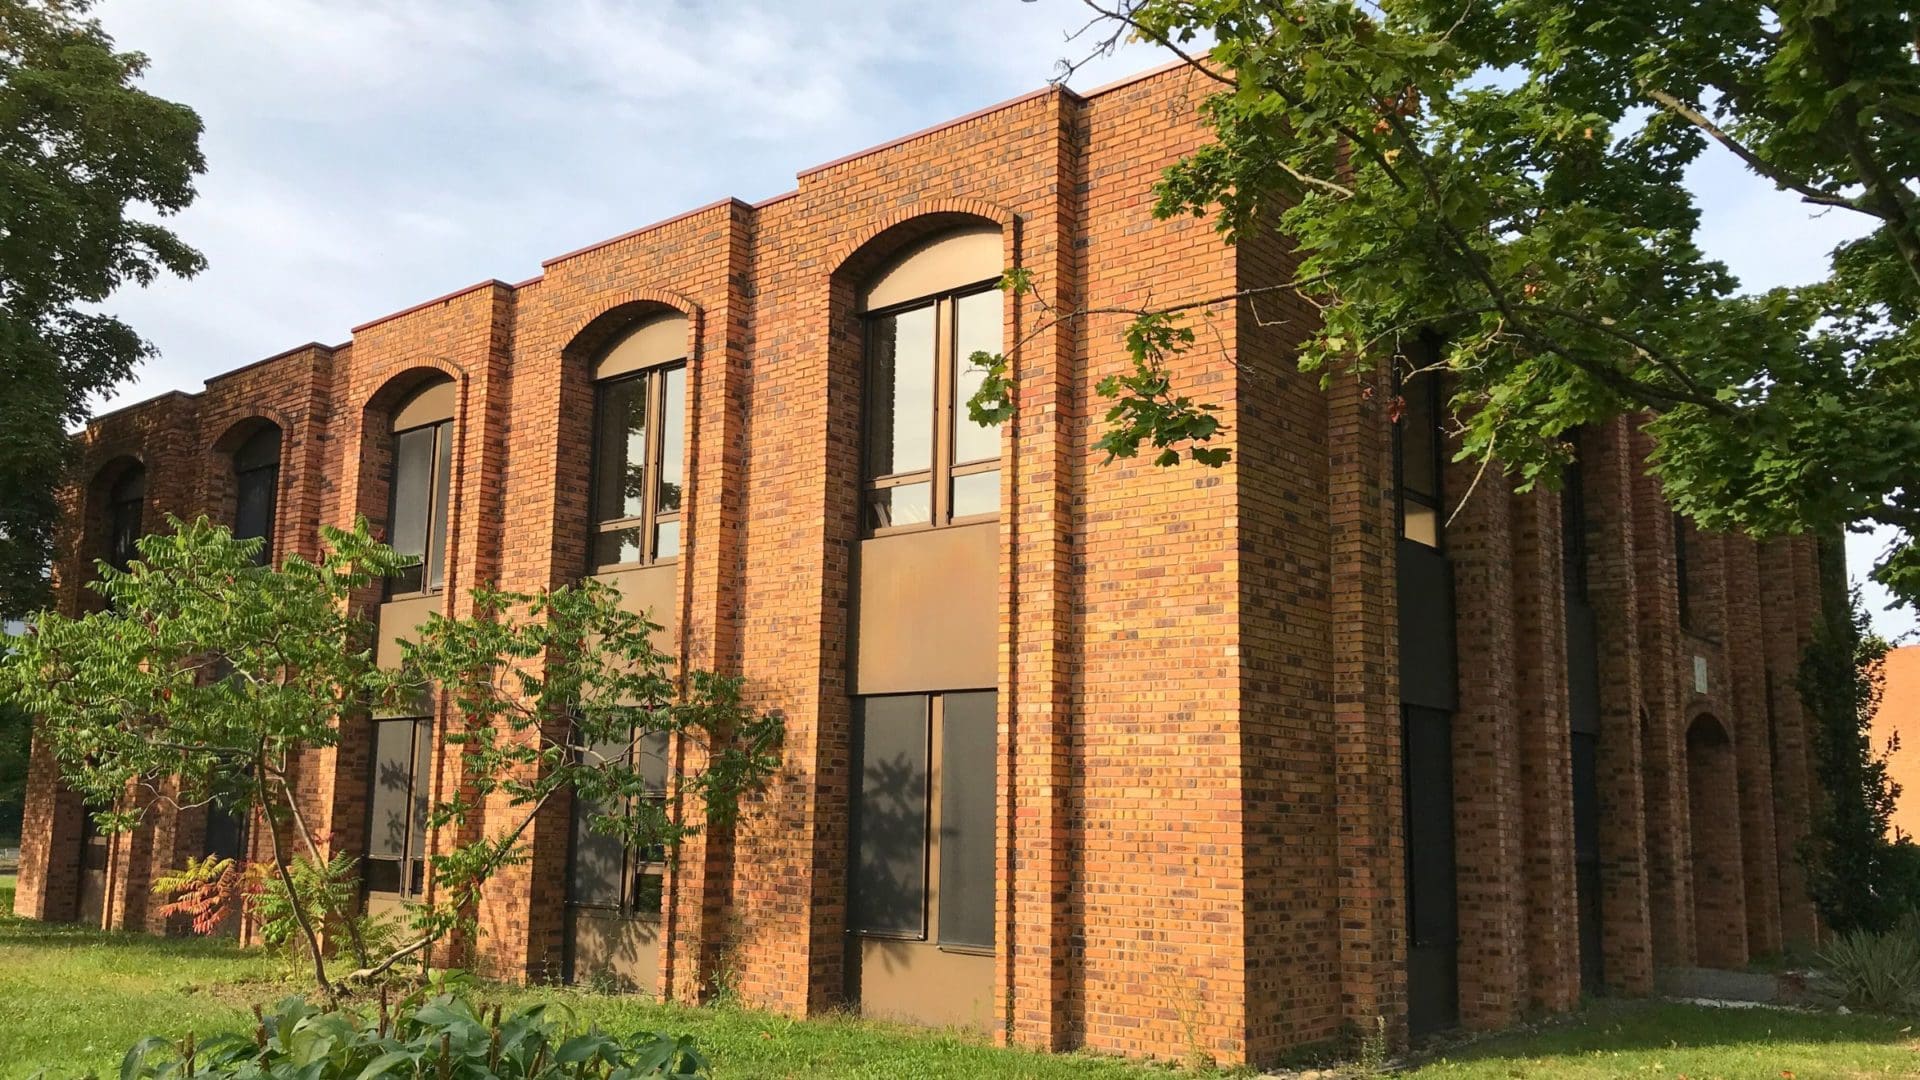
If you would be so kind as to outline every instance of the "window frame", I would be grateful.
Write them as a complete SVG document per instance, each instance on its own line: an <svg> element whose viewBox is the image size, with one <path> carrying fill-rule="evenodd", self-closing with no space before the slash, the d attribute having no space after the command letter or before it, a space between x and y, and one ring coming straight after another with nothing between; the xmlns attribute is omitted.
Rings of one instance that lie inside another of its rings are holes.
<svg viewBox="0 0 1920 1080"><path fill-rule="evenodd" d="M656 858L623 843L621 847L620 900L616 903L577 899L574 890L574 870L585 801L576 795L571 799L568 854L564 898L565 905L575 910L610 912L623 919L651 922L665 922L667 854L663 849ZM665 806L670 802L674 741L669 732L659 731L665 737L661 751L663 780L658 790L628 797L626 815L633 814L631 806L643 801ZM643 736L650 733L636 724L629 729L628 752L630 766L639 769ZM635 886L640 877L652 878L655 906L642 908L637 901L639 891Z"/></svg>
<svg viewBox="0 0 1920 1080"><path fill-rule="evenodd" d="M364 894L416 899L426 892L429 857L426 842L432 826L420 824L421 855L413 855L417 815L411 810L422 797L428 800L427 814L432 813L431 770L427 775L428 790L423 793L414 789L421 778L420 752L422 725L426 729L429 771L438 745L433 716L424 715L375 717L370 749L366 806L366 827L362 849L362 890ZM375 795L379 781L378 725L411 723L407 773L408 782L405 804L409 809L400 856L393 858L373 855ZM376 861L400 864L397 890L374 889L366 868ZM413 885L416 870L420 879L419 885Z"/></svg>
<svg viewBox="0 0 1920 1080"><path fill-rule="evenodd" d="M860 512L862 537L870 538L995 521L1000 517L999 502L991 512L951 517L952 485L957 478L1002 470L1005 454L1004 441L992 457L957 463L953 460L959 422L965 418L964 405L955 395L962 359L958 355L958 303L965 298L998 290L999 275L860 313L862 374L860 441L861 455ZM934 310L934 378L931 414L931 459L928 468L878 475L873 471L871 435L873 417L870 380L872 376L875 342L873 327L877 321L931 306ZM929 521L909 524L879 526L873 525L873 499L879 492L920 483L929 485ZM1004 352L1005 307L1002 301L1000 336Z"/></svg>
<svg viewBox="0 0 1920 1080"><path fill-rule="evenodd" d="M1402 355L1392 365L1394 394L1404 403L1399 419L1393 425L1393 472L1395 491L1395 538L1443 553L1447 550L1446 538L1445 437L1442 418L1443 406L1441 371L1430 356L1420 358ZM1406 441L1410 433L1408 421L1414 414L1408 392L1412 389L1424 396L1429 422L1425 436L1431 443L1429 452L1433 467L1433 493L1414 492L1408 487L1406 475ZM1406 510L1409 501L1434 513L1436 542L1430 544L1408 535ZM1422 370L1420 374L1409 380L1409 367ZM1423 347L1422 354L1431 351Z"/></svg>
<svg viewBox="0 0 1920 1080"><path fill-rule="evenodd" d="M263 542L255 560L257 565L271 565L274 553L275 534L278 523L278 503L281 460L277 451L280 440L276 438L276 454L271 462L241 467L239 451L231 456L234 490L234 506L233 529L236 537L240 537L241 509L244 504L243 494L250 482L262 484L266 490L264 531L258 535Z"/></svg>
<svg viewBox="0 0 1920 1080"><path fill-rule="evenodd" d="M139 555L137 541L143 534L146 493L146 474L143 466L134 466L117 478L109 490L108 515L107 562L117 570L124 571ZM123 495L122 490L137 473L139 484L139 493L131 496Z"/></svg>
<svg viewBox="0 0 1920 1080"><path fill-rule="evenodd" d="M419 566L420 586L416 590L396 591L397 578L389 577L385 583L387 601L435 596L445 592L447 549L453 533L449 522L441 522L440 489L444 478L447 492L444 516L452 516L452 481L455 469L452 463L461 452L457 441L456 416L389 431L389 447L387 535L390 541L397 531L400 466L399 441L402 436L424 430L431 431L426 515L422 524L423 550ZM436 527L442 530L442 542L435 548ZM434 573L438 569L441 581L434 584ZM445 454L440 451L444 440Z"/></svg>
<svg viewBox="0 0 1920 1080"><path fill-rule="evenodd" d="M684 356L594 380L594 410L589 459L588 535L586 556L587 572L593 575L619 572L644 567L677 563L686 547L686 470L691 463L685 451L692 446L684 409L691 405L690 367ZM602 519L599 505L602 434L606 420L606 402L610 388L636 381L643 381L647 422L642 467L643 484L641 513L636 516ZM659 510L662 462L666 437L666 386L669 374L678 371L683 375L681 430L682 450L681 507L665 513ZM628 529L639 529L641 558L636 561L601 563L596 555L600 537ZM663 522L679 526L679 541L673 554L663 557L658 554L658 529Z"/></svg>
<svg viewBox="0 0 1920 1080"><path fill-rule="evenodd" d="M920 907L918 932L871 928L854 924L859 909L850 894L860 886L853 875L860 862L860 800L863 792L858 774L849 788L848 846L849 900L846 933L853 938L916 943L959 955L997 956L1000 941L988 945L944 940L946 903L959 890L946 882L945 865L949 853L942 838L954 825L945 819L948 785L956 780L948 774L947 748L948 698L985 694L994 698L994 818L985 841L989 847L997 846L1000 824L998 788L1004 766L998 742L998 689L976 687L927 691L907 691L856 695L853 704L857 714L863 701L894 698L917 699L921 706L926 771L920 792L923 805L919 854ZM994 881L988 883L989 896L998 886L996 865ZM852 766L858 771L861 765L857 755Z"/></svg>

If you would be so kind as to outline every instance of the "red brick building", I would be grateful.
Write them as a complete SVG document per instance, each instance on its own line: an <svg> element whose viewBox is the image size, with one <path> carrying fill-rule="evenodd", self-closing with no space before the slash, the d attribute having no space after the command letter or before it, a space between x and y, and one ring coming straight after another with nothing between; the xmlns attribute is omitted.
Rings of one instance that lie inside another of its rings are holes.
<svg viewBox="0 0 1920 1080"><path fill-rule="evenodd" d="M727 199L553 260L517 286L491 280L356 327L349 343L303 346L90 424L58 561L58 605L77 611L90 562L172 514L214 513L286 551L312 551L318 526L366 514L423 567L368 604L389 641L431 610L461 611L474 582L531 590L601 573L658 615L687 662L744 676L757 705L786 715L785 767L733 831L702 836L660 877L574 834L570 807L556 806L530 830L531 860L502 874L484 900L475 962L510 978L613 976L694 1001L724 978L747 1002L800 1015L836 1006L977 1026L1024 1045L1255 1061L1351 1029L1505 1025L1532 1009L1567 1009L1586 985L1644 994L1661 965L1736 965L1816 933L1792 851L1807 822L1810 765L1791 672L1818 610L1815 544L1701 534L1675 519L1643 468L1650 442L1630 419L1583 432L1567 495L1471 487L1472 468L1449 463L1428 388L1410 383L1406 419L1389 421L1390 385L1348 378L1325 390L1290 361L1312 309L1275 294L1212 308L1179 372L1182 389L1221 404L1235 454L1225 469L1101 461L1099 380L1129 368L1117 317L1054 321L1047 313L1202 299L1284 279L1290 255L1274 236L1225 247L1206 220L1154 221L1150 183L1206 137L1193 106L1208 89L1177 68L1085 94L1050 88L800 174L798 191L753 205ZM302 799L336 847L362 855L370 904L394 904L431 886L419 862L434 846L407 809L451 776L432 715L355 722L340 747L301 763ZM145 884L155 870L239 841L233 823L182 813L110 843L95 838L43 755L36 757L17 907L26 916L158 928ZM996 430L966 420L966 352L1005 347L1018 380L1016 417ZM1031 270L1037 295L1004 299L986 286L1009 264Z"/></svg>

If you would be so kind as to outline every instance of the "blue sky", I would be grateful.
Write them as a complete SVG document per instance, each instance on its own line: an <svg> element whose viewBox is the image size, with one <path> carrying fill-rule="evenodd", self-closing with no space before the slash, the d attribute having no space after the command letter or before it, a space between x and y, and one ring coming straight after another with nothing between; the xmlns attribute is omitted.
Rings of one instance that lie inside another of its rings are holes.
<svg viewBox="0 0 1920 1080"><path fill-rule="evenodd" d="M1062 39L1086 20L1079 0L829 0L663 0L105 0L97 12L120 45L150 55L149 90L193 105L207 124L199 201L173 223L211 264L197 279L124 292L109 304L159 347L161 355L102 405L111 408L175 389L197 391L206 377L308 341L345 342L353 325L483 279L524 280L548 258L729 195L752 201L792 189L797 171L1044 85L1059 58L1084 51ZM1705 160L1693 178L1705 212L1702 244L1756 289L1817 277L1827 251L1855 227L1832 212L1823 216L1745 174L1729 156ZM1072 84L1086 89L1164 60L1138 45L1085 67ZM1860 536L1849 545L1854 566L1865 566L1884 541ZM1883 633L1909 633L1917 621L1907 612L1880 613Z"/></svg>

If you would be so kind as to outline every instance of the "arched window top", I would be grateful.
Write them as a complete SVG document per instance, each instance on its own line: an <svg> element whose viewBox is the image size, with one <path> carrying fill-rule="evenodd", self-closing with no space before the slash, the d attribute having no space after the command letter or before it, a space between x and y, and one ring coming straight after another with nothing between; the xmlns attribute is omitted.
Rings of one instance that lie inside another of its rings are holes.
<svg viewBox="0 0 1920 1080"><path fill-rule="evenodd" d="M455 382L450 376L438 375L432 377L405 397L393 411L391 430L396 433L452 420L457 403Z"/></svg>
<svg viewBox="0 0 1920 1080"><path fill-rule="evenodd" d="M593 375L595 380L603 380L686 359L690 327L688 316L679 312L669 312L644 319L628 331L609 348L595 365Z"/></svg>
<svg viewBox="0 0 1920 1080"><path fill-rule="evenodd" d="M233 453L233 465L236 472L245 472L277 465L280 458L281 430L274 424L263 424L259 429L245 440Z"/></svg>
<svg viewBox="0 0 1920 1080"><path fill-rule="evenodd" d="M984 223L944 232L910 247L869 278L859 297L859 307L862 312L879 310L999 278L1004 269L1005 257L1000 227Z"/></svg>
<svg viewBox="0 0 1920 1080"><path fill-rule="evenodd" d="M117 504L142 500L146 493L146 479L144 467L136 464L126 469L114 482L110 490L110 501Z"/></svg>
<svg viewBox="0 0 1920 1080"><path fill-rule="evenodd" d="M1703 713L1695 717L1690 724L1687 731L1687 742L1691 747L1727 745L1731 740L1725 727L1715 715Z"/></svg>

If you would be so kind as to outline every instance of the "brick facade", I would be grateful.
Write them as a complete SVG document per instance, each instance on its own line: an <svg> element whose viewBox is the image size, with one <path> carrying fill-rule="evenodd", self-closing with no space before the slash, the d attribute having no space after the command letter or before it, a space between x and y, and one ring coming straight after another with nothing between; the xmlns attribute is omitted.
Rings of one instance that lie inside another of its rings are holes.
<svg viewBox="0 0 1920 1080"><path fill-rule="evenodd" d="M624 327L653 312L688 316L688 465L673 647L688 662L744 676L754 703L786 717L783 768L732 829L701 834L668 877L657 993L698 1001L724 976L746 1001L798 1016L847 999L852 602L859 531L862 350L851 299L863 278L910 242L966 221L1000 228L1008 263L1032 269L1037 293L1005 308L1019 411L1002 432L998 605L999 774L992 1029L1021 1045L1256 1061L1354 1029L1401 1031L1409 1004L1393 438L1384 382L1345 379L1324 390L1290 361L1312 308L1270 296L1214 308L1179 371L1181 389L1220 404L1237 454L1223 470L1100 460L1098 380L1129 368L1117 317L1053 321L1047 312L1179 302L1279 280L1291 258L1277 237L1224 247L1206 220L1152 220L1151 181L1206 137L1193 106L1209 89L1177 67L1084 95L1052 88L801 174L797 191L753 206L728 199L553 260L517 286L493 280L355 328L348 344L306 346L93 422L66 506L55 585L61 611L82 611L90 560L102 553L104 489L129 461L147 468L146 529L170 514L231 514L229 454L251 424L283 431L276 550L312 552L320 524L386 523L389 409L428 372L452 377L459 404L444 610L462 614L475 582L531 591L575 580L586 560L592 357ZM1812 541L1689 535L1689 617L1680 617L1673 532L1637 424L1624 419L1589 433L1584 470L1589 580L1598 625L1604 978L1617 993L1646 993L1657 966L1740 963L1817 933L1793 854L1813 795L1792 670L1819 609ZM1580 992L1559 495L1482 485L1449 526L1459 690L1452 722L1460 1020L1481 1029L1574 1004ZM563 966L570 810L557 800L527 833L531 858L496 878L481 904L479 937L442 950L503 978L553 978ZM81 809L35 751L17 911L46 920L77 916ZM359 719L338 748L299 763L301 806L337 850L364 850L372 739ZM147 878L200 850L205 815L179 814L114 841L107 925L149 928ZM472 826L492 835L513 823L503 804ZM458 761L440 753L433 785L459 782ZM1472 469L1452 465L1447 491L1468 491Z"/></svg>

